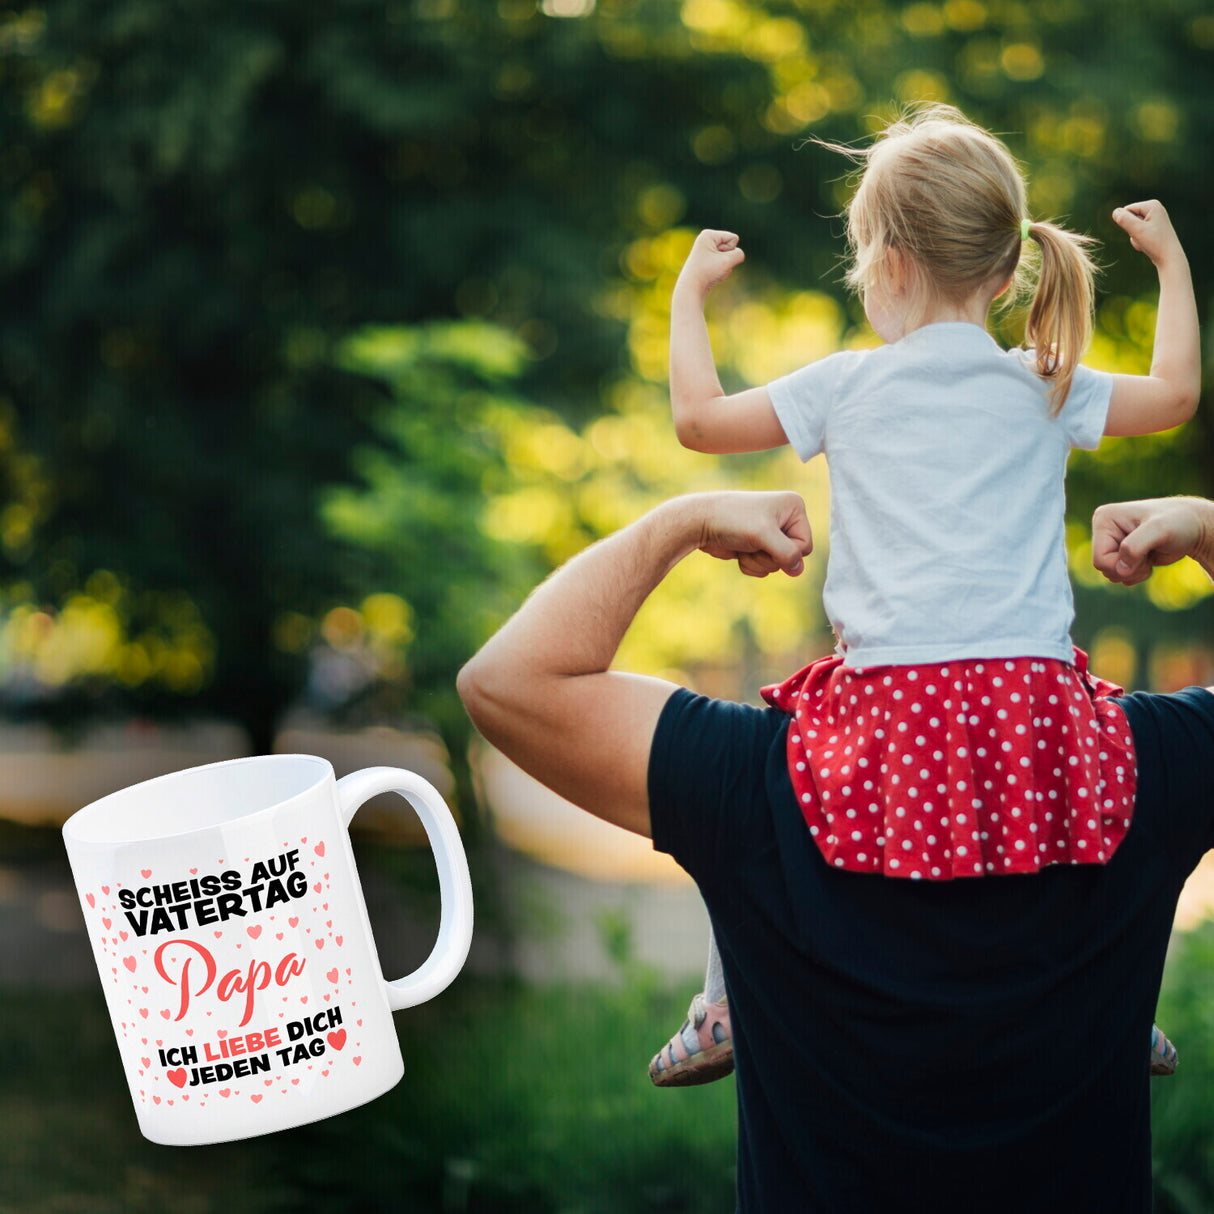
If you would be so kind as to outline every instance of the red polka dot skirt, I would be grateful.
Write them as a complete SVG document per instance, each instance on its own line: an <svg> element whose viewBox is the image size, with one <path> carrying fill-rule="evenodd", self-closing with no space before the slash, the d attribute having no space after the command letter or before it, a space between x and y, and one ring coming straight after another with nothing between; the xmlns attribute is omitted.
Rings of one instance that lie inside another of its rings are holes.
<svg viewBox="0 0 1214 1214"><path fill-rule="evenodd" d="M1086 654L1076 649L1074 665L1043 658L963 660L939 664L851 669L837 656L823 658L761 694L767 702L793 715L787 750L792 785L811 834L828 864L851 871L928 879L1034 872L1050 864L1106 863L1130 828L1136 782L1135 746L1123 712L1114 700L1123 689L1088 674Z"/></svg>

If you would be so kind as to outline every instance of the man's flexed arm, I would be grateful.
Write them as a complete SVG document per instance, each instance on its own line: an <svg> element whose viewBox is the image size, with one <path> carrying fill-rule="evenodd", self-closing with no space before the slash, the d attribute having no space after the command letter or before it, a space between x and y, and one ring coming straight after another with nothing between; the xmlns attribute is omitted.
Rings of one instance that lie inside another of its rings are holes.
<svg viewBox="0 0 1214 1214"><path fill-rule="evenodd" d="M1172 564L1187 556L1196 560L1214 579L1214 503L1196 497L1174 497L1104 505L1096 510L1093 520L1092 558L1095 566L1108 580L1128 585L1138 584L1150 577L1155 567Z"/></svg>
<svg viewBox="0 0 1214 1214"><path fill-rule="evenodd" d="M701 493L668 501L621 531L592 546L554 573L461 671L457 686L470 716L482 735L533 777L593 814L645 836L650 835L647 778L650 747L659 714L676 686L662 680L608 670L622 638L646 598L680 560L699 549L721 559L737 559L742 572L761 577L780 569L796 577L813 545L802 499L794 493L736 493Z"/></svg>

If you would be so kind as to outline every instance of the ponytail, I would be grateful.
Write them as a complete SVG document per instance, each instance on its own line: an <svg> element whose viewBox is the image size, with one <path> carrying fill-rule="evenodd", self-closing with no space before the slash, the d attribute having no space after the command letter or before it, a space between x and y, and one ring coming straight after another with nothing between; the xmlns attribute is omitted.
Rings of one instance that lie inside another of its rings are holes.
<svg viewBox="0 0 1214 1214"><path fill-rule="evenodd" d="M1040 269L1026 326L1025 344L1035 348L1037 374L1052 383L1050 394L1050 412L1056 416L1065 404L1075 370L1085 352L1092 336L1095 266L1087 250L1094 240L1045 222L1027 224L1028 236L1038 244L1040 251Z"/></svg>

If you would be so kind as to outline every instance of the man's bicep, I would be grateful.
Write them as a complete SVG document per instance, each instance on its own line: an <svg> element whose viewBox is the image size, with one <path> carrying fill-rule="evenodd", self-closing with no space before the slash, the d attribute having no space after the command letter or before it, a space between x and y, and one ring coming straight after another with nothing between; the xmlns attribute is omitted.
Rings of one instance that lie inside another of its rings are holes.
<svg viewBox="0 0 1214 1214"><path fill-rule="evenodd" d="M482 716L481 733L527 773L574 804L600 818L645 837L650 837L647 777L651 744L664 704L677 689L675 684L649 677L610 671L555 679L547 684L549 692L541 702L518 702L511 713Z"/></svg>

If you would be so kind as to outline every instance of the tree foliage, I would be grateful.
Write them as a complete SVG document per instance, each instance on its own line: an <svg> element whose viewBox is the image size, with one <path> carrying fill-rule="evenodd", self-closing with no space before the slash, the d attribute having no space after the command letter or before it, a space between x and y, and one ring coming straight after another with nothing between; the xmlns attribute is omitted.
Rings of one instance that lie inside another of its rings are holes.
<svg viewBox="0 0 1214 1214"><path fill-rule="evenodd" d="M666 310L681 247L700 225L740 231L750 260L712 319L726 377L754 382L865 334L836 274L844 165L806 137L861 139L900 102L948 98L1006 137L1030 169L1033 215L1060 216L1108 241L1096 360L1140 369L1148 356L1154 276L1108 220L1113 206L1141 197L1163 197L1189 249L1204 305L1214 258L1206 212L1214 20L1197 0L1138 5L1070 0L860 0L499 0L61 0L0 7L0 310L0 563L10 702L52 686L57 702L203 706L242 718L264 745L275 717L305 681L307 622L380 591L400 596L411 613L404 662L412 707L447 694L455 667L528 576L618 518L617 506L723 475L747 482L801 476L788 462L687 463L660 439ZM1101 497L1211 489L1211 430L1200 421L1179 435L1116 445L1073 464L1072 489L1078 519ZM534 424L580 465L512 463L510 434ZM56 634L60 653L91 653L55 681L37 659ZM63 629L69 604L110 629L86 643ZM730 619L745 613L737 595L722 604Z"/></svg>

